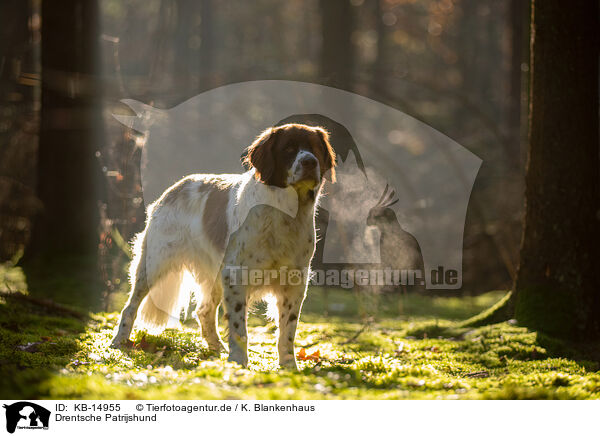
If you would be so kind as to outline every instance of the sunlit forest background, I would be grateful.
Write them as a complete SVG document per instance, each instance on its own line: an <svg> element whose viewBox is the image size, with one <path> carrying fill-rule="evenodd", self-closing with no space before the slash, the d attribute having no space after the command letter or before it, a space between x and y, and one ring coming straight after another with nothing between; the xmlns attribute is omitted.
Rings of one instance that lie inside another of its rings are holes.
<svg viewBox="0 0 600 436"><path fill-rule="evenodd" d="M471 294L510 287L514 276L521 233L524 152L522 123L527 97L528 45L528 4L517 0L504 2L463 0L421 1L349 1L230 2L175 0L128 1L102 0L97 2L98 28L96 33L98 51L93 78L79 77L78 83L101 108L96 134L96 165L103 173L101 204L97 205L102 217L101 266L107 290L115 291L115 283L123 282L121 263L128 260L104 243L114 227L126 242L143 227L144 215L139 173L140 151L144 139L115 121L110 114L119 110L119 99L130 98L161 108L170 108L202 92L223 85L243 81L273 79L305 81L337 87L391 105L442 132L484 160L476 181L465 226L463 292ZM21 255L30 235L32 217L41 207L36 199L36 148L38 143L40 111L41 33L41 2L7 2L1 39L5 56L2 67L1 180L1 206L0 259L5 262ZM63 90L70 86L71 77L57 73L52 83Z"/></svg>
<svg viewBox="0 0 600 436"><path fill-rule="evenodd" d="M0 392L12 397L129 398L360 398L599 398L598 343L589 341L600 331L598 280L598 178L598 5L582 1L565 11L556 0L312 0L304 1L128 0L61 1L17 0L0 3L0 364L10 376L0 379ZM118 122L112 114L133 114L121 99L135 100L166 110L202 93L232 83L270 79L306 82L338 88L380 102L417 119L474 153L483 161L472 190L464 228L462 288L398 296L365 295L345 289L310 289L300 323L297 346L301 350L301 374L277 376L268 373L276 366L267 322L254 317L249 323L260 344L250 355L251 367L260 371L247 375L224 361L210 361L196 328L186 324L183 332L151 337L138 332L131 352L108 350L112 330L129 292L127 270L131 257L129 241L144 228L145 211L140 172L146 137Z"/></svg>

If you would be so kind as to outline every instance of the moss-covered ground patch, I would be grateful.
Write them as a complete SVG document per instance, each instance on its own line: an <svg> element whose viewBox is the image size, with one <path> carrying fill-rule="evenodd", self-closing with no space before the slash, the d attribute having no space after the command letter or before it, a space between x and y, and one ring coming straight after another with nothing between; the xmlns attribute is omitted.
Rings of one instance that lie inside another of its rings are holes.
<svg viewBox="0 0 600 436"><path fill-rule="evenodd" d="M327 295L327 315L322 291L315 290L306 302L296 342L297 348L305 347L308 355L319 350L321 360L300 361L300 372L278 369L276 364L275 327L257 315L250 319L250 368L244 369L226 361L226 355L216 356L209 354L198 330L189 322L179 331L169 330L156 338L138 332L135 349L123 352L107 348L118 313L92 313L84 320L58 313L48 308L9 297L0 299L0 398L174 399L417 399L600 398L600 374L596 362L556 357L542 345L550 342L536 333L508 322L475 328L462 328L460 322L501 299L504 293L498 292L470 298L431 298L411 295L396 305L393 298L376 302L378 310L374 317L362 320L352 293L331 291ZM401 306L403 313L390 309Z"/></svg>

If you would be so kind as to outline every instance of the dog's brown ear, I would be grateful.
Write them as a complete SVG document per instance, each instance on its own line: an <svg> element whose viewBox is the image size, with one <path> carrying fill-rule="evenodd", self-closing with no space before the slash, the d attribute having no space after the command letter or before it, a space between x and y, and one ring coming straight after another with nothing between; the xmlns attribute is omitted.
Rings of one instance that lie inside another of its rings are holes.
<svg viewBox="0 0 600 436"><path fill-rule="evenodd" d="M336 155L334 150L329 141L329 133L324 129L320 127L316 127L315 129L319 135L322 143L324 158L324 164L322 170L323 174L329 170L330 170L330 174L331 182L335 183L336 179L335 169L336 163Z"/></svg>
<svg viewBox="0 0 600 436"><path fill-rule="evenodd" d="M247 164L250 168L255 168L255 175L256 179L268 185L274 176L275 168L275 160L273 152L273 147L276 138L277 132L275 128L268 128L260 134L248 148L243 163Z"/></svg>

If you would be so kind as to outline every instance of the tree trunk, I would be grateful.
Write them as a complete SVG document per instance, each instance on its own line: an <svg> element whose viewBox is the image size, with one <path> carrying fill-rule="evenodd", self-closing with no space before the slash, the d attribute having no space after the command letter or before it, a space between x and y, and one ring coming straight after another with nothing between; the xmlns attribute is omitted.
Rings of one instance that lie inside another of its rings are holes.
<svg viewBox="0 0 600 436"><path fill-rule="evenodd" d="M31 170L34 164L31 160L37 150L37 134L38 114L35 108L36 99L38 95L35 91L39 70L35 55L36 47L33 41L34 33L40 30L34 26L33 12L34 8L28 2L21 0L5 0L0 3L0 106L2 110L0 114L0 179L0 262L11 260L22 248L28 238L29 226L23 226L24 221L29 222L35 208L35 197L31 194L35 178Z"/></svg>
<svg viewBox="0 0 600 436"><path fill-rule="evenodd" d="M216 7L211 0L201 0L200 7L201 21L200 38L201 42L200 51L200 89L203 91L210 89L217 85L215 70L215 18L213 9Z"/></svg>
<svg viewBox="0 0 600 436"><path fill-rule="evenodd" d="M599 140L598 105L598 51L599 43L598 2L581 0L567 6L559 0L532 0L531 93L529 150L526 180L526 211L520 263L516 281L516 317L522 325L571 340L584 340L598 335L600 315L598 269L600 256L598 241L598 196L599 192L598 149Z"/></svg>
<svg viewBox="0 0 600 436"><path fill-rule="evenodd" d="M354 26L354 17L351 3L347 0L320 0L320 8L322 41L320 66L324 84L351 91L353 87L354 63L354 51L351 39Z"/></svg>
<svg viewBox="0 0 600 436"><path fill-rule="evenodd" d="M377 98L384 100L388 97L389 93L386 81L386 73L388 54L387 40L388 34L387 30L382 18L383 12L381 4L382 0L376 0L372 2L375 25L375 31L377 36L376 53L375 59L372 65L372 70L370 82L371 93Z"/></svg>
<svg viewBox="0 0 600 436"><path fill-rule="evenodd" d="M177 104L192 96L191 90L196 84L198 69L198 56L191 47L192 43L192 39L195 28L194 22L197 18L196 3L192 0L177 0L175 4L176 6L176 28L174 38L174 59L171 74L173 74L175 80L173 85L175 98Z"/></svg>
<svg viewBox="0 0 600 436"><path fill-rule="evenodd" d="M521 127L525 123L522 123L522 114L524 74L522 69L522 65L526 60L527 48L525 45L529 38L529 32L527 32L527 28L529 8L527 3L522 0L511 0L509 8L509 20L511 32L511 50L509 86L508 123L508 135L510 142L509 148L512 152L510 158L514 159L515 167L521 169L523 166L524 148L521 144L524 142Z"/></svg>
<svg viewBox="0 0 600 436"><path fill-rule="evenodd" d="M97 78L98 13L96 1L83 0L65 0L58 4L51 2L42 2L42 100L40 138L38 156L37 191L44 208L34 221L32 237L26 251L26 260L37 259L53 259L69 256L97 256L99 217L98 201L101 175L94 155L99 146L102 122Z"/></svg>

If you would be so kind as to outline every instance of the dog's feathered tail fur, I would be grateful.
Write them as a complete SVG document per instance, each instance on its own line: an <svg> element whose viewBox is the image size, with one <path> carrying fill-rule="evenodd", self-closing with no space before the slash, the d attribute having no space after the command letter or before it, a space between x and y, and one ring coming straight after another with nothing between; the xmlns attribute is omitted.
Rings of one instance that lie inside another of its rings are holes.
<svg viewBox="0 0 600 436"><path fill-rule="evenodd" d="M186 292L182 287L182 281L183 271L171 272L162 277L152 287L139 308L136 320L136 326L140 329L144 329L150 334L158 334L166 328L178 327L181 310L186 306L181 301L185 296Z"/></svg>
<svg viewBox="0 0 600 436"><path fill-rule="evenodd" d="M134 241L133 246L133 257L129 271L130 281L133 289L135 284L140 281L150 289L138 309L135 325L138 329L146 330L150 334L159 334L166 328L172 328L179 327L180 311L189 309L191 293L195 293L198 299L202 296L199 287L195 282L192 275L184 268L168 272L157 278L146 276L146 251L144 247L146 243L146 234L142 231Z"/></svg>

